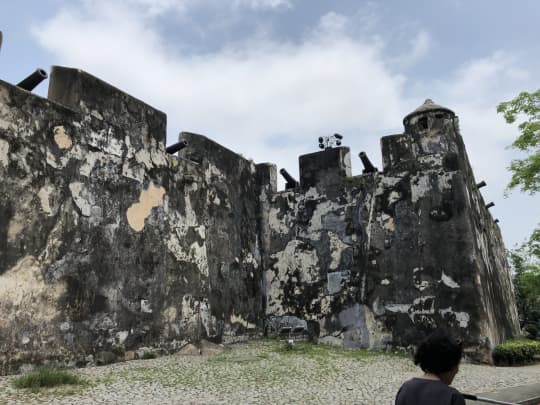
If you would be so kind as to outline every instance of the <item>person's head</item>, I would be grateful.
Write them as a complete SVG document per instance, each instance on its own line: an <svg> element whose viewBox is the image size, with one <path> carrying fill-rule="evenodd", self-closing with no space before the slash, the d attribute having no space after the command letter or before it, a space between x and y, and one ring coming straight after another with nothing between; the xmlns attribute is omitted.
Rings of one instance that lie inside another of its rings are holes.
<svg viewBox="0 0 540 405"><path fill-rule="evenodd" d="M461 343L457 342L442 330L437 330L421 342L416 351L414 358L415 365L419 365L424 372L436 375L446 384L450 384L457 373L459 364L463 351Z"/></svg>

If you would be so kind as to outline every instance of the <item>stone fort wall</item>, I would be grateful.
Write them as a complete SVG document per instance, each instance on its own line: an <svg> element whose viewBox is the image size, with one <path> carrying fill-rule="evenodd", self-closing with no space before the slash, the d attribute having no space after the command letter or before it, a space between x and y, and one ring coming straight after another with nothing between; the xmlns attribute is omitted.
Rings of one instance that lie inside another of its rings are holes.
<svg viewBox="0 0 540 405"><path fill-rule="evenodd" d="M432 327L445 325L457 332L476 355L516 333L519 326L502 239L477 189L453 112L441 107L418 112L405 119L405 134L382 138L383 171L351 177L349 148L335 148L300 157L300 187L277 193L275 165L254 163L198 134L181 133L189 145L174 156L165 152L166 115L83 71L54 66L51 75L47 100L0 80L0 344L0 374L15 371L21 364L57 360L83 366L104 350L120 354L147 345L168 351L202 338L225 341L261 333L285 320L307 325L310 333L323 341L354 347L408 347Z"/></svg>

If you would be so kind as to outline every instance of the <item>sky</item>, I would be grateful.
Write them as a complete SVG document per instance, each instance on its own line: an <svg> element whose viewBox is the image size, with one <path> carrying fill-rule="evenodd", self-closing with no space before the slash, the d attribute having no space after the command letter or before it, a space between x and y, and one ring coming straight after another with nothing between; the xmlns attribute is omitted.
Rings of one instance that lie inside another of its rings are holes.
<svg viewBox="0 0 540 405"><path fill-rule="evenodd" d="M513 191L505 198L504 191L511 177L507 169L511 160L522 155L508 147L518 135L517 126L508 125L496 111L498 102L510 100L522 91L534 91L540 87L539 0L506 1L502 0L396 0L374 1L350 0L141 0L19 0L0 3L0 25L4 38L0 56L0 79L16 83L40 66L48 70L52 64L79 68L90 73L167 113L167 144L175 143L181 131L200 133L258 163L271 162L298 178L298 156L318 150L318 137L339 133L344 136L343 144L351 148L353 175L362 173L358 152L365 151L376 166L381 167L380 137L403 132L402 118L429 98L453 110L459 116L461 131L477 181L484 180L489 184L482 191L486 203L493 201L492 215L498 219L507 249L525 240L540 220L540 197ZM34 92L46 97L47 86L44 82Z"/></svg>

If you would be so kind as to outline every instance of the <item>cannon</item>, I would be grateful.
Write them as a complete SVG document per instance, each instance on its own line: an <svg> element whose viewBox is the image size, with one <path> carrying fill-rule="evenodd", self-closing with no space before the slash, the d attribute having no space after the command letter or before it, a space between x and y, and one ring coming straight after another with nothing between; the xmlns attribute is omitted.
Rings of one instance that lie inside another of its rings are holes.
<svg viewBox="0 0 540 405"><path fill-rule="evenodd" d="M487 184L483 179L482 181L476 184L477 188L478 189L479 189L486 186Z"/></svg>
<svg viewBox="0 0 540 405"><path fill-rule="evenodd" d="M488 209L496 205L495 204L494 202L490 202L484 206Z"/></svg>
<svg viewBox="0 0 540 405"><path fill-rule="evenodd" d="M362 152L358 153L364 167L362 174L363 173L370 173L377 172L378 170L371 162L368 157L366 153L362 151Z"/></svg>
<svg viewBox="0 0 540 405"><path fill-rule="evenodd" d="M299 184L283 167L281 170L280 168L280 173L284 178L286 180L286 184L285 188L288 189L293 189L299 186Z"/></svg>
<svg viewBox="0 0 540 405"><path fill-rule="evenodd" d="M16 85L26 91L31 91L44 80L48 77L47 72L44 70L39 68Z"/></svg>
<svg viewBox="0 0 540 405"><path fill-rule="evenodd" d="M173 154L179 151L184 148L188 145L188 142L185 140L183 140L179 142L174 144L167 147L166 148L166 152L169 154Z"/></svg>

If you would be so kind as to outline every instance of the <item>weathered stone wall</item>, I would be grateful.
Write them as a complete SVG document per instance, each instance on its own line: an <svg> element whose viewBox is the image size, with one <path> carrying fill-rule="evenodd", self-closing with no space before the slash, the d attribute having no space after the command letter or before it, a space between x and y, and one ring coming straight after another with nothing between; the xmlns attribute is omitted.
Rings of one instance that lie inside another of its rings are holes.
<svg viewBox="0 0 540 405"><path fill-rule="evenodd" d="M225 341L279 327L284 321L328 343L377 348L412 345L433 327L445 325L457 332L475 356L518 331L517 315L502 239L477 189L453 111L429 103L405 118L405 133L382 138L383 171L351 177L350 150L342 146L300 157L300 186L294 189L277 193L275 164L256 164L198 134L180 133L189 144L174 157L165 152L166 115L80 70L54 67L51 75L48 100L0 81L0 341L0 374L17 370L21 364L56 360L84 365L101 356L121 358L124 351L150 346L173 350L189 340L207 338Z"/></svg>
<svg viewBox="0 0 540 405"><path fill-rule="evenodd" d="M178 158L165 153L165 115L86 73L72 69L55 68L51 75L49 101L0 81L0 282L0 373L12 370L19 364L53 358L85 364L88 355L104 351L118 352L149 345L173 349L187 339L221 338L253 332L261 318L261 293L258 196L261 190L256 165L199 135L186 134L194 152ZM195 156L195 148L205 153Z"/></svg>
<svg viewBox="0 0 540 405"><path fill-rule="evenodd" d="M269 267L266 271L267 299L266 314L272 320L288 315L307 321L308 328L319 332L322 340L350 346L377 347L414 345L434 327L447 326L463 339L472 356L482 357L482 347L488 349L518 332L517 315L507 263L499 230L485 206L475 183L454 113L437 105L413 113L405 119L405 134L382 138L384 171L347 178L348 148L340 148L319 152L320 174L313 166L314 154L300 158L301 188L273 195L269 207ZM316 182L302 181L306 174ZM328 171L329 166L344 169Z"/></svg>

